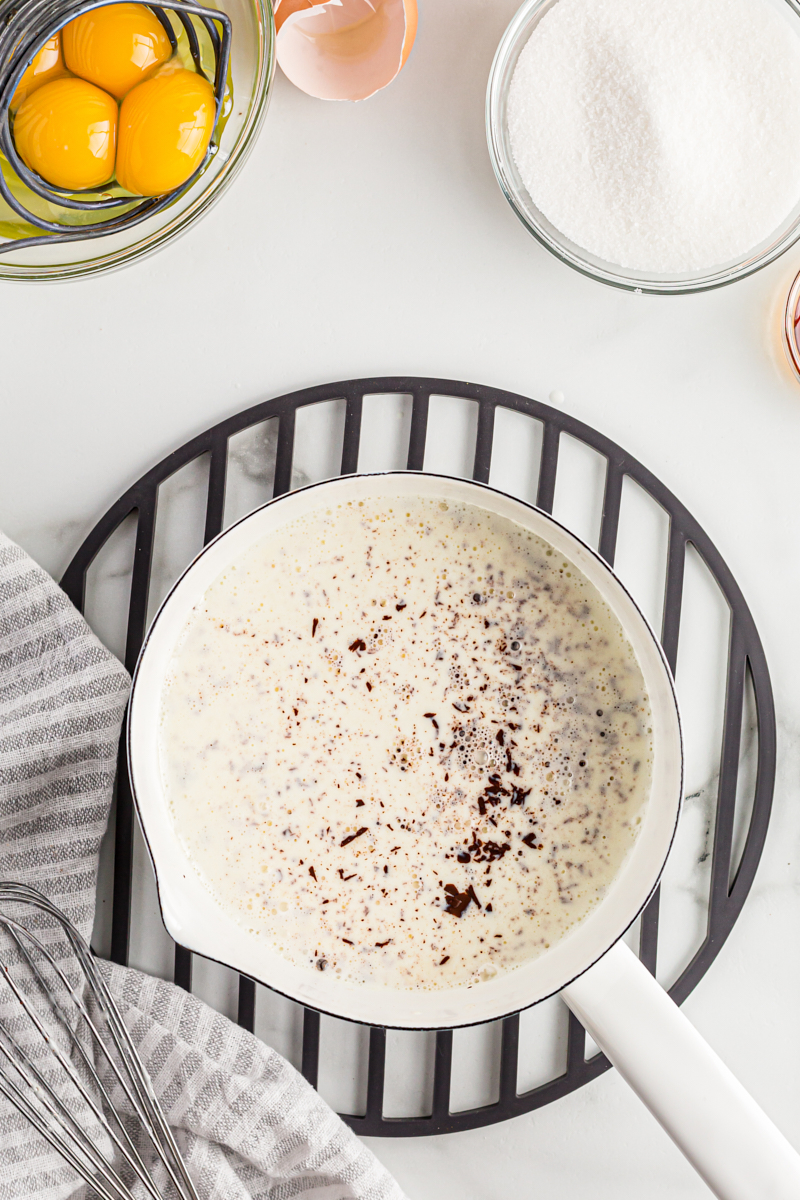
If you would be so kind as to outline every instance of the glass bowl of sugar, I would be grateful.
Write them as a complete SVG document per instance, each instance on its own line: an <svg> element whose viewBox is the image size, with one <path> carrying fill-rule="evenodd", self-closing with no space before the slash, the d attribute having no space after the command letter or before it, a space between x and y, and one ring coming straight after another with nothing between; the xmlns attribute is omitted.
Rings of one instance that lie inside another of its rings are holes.
<svg viewBox="0 0 800 1200"><path fill-rule="evenodd" d="M777 258L800 238L800 146L793 112L800 92L800 0L675 0L667 7L643 0L526 0L507 28L494 58L487 91L486 122L490 158L501 190L524 227L557 257L588 277L622 289L653 294L681 294L712 289L746 277Z"/></svg>

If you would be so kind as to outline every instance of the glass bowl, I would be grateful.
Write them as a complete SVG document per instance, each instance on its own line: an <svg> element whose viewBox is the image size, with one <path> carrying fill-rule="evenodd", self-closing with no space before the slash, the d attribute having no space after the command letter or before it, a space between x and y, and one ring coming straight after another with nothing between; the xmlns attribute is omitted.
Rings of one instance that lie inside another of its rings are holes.
<svg viewBox="0 0 800 1200"><path fill-rule="evenodd" d="M595 256L573 242L560 232L537 207L522 181L511 151L507 120L508 92L518 59L537 24L558 0L525 0L506 30L499 44L489 76L486 104L486 129L491 162L500 187L511 207L527 230L555 256L579 272L603 283L630 291L653 294L683 294L713 289L746 277L773 261L800 238L800 201L774 233L743 257L702 271L672 275L634 271ZM776 7L800 17L799 0L775 0Z"/></svg>
<svg viewBox="0 0 800 1200"><path fill-rule="evenodd" d="M158 249L183 232L214 204L237 174L251 149L266 112L275 71L275 34L272 0L211 0L211 5L227 13L232 21L230 76L233 87L233 106L222 130L218 150L194 185L172 205L130 230L91 240L40 246L4 253L0 244L0 279L49 282L70 279L116 269ZM17 220L0 199L0 221Z"/></svg>

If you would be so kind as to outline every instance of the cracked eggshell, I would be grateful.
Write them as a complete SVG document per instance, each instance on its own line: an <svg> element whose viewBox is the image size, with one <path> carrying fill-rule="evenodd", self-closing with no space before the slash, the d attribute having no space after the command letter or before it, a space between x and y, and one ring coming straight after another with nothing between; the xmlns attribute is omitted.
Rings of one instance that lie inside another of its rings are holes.
<svg viewBox="0 0 800 1200"><path fill-rule="evenodd" d="M320 4L309 0L276 0L277 61L291 82L311 96L331 100L363 100L391 83L404 65L413 44L417 26L417 0L324 0Z"/></svg>

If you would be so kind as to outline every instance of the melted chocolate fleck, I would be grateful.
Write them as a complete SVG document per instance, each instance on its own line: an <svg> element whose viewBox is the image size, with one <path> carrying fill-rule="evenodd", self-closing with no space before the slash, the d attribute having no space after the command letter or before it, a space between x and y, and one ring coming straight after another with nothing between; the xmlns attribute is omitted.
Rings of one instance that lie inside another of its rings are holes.
<svg viewBox="0 0 800 1200"><path fill-rule="evenodd" d="M369 830L368 827L361 827L354 833L344 838L340 843L340 847L344 847Z"/></svg>

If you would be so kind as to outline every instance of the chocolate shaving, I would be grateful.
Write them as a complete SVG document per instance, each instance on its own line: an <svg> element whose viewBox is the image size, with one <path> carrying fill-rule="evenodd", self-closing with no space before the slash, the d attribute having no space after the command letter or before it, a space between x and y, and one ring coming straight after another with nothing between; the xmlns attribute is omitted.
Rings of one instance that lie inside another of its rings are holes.
<svg viewBox="0 0 800 1200"><path fill-rule="evenodd" d="M309 869L309 873L316 882L317 878L316 874L315 869L312 865Z"/></svg>
<svg viewBox="0 0 800 1200"><path fill-rule="evenodd" d="M464 892L459 892L454 884L446 884L444 889L447 900L445 912L458 917L462 915L472 901L478 908L482 907L471 883Z"/></svg>
<svg viewBox="0 0 800 1200"><path fill-rule="evenodd" d="M353 642L348 648L351 651L366 651L366 644L364 640L360 638L356 638Z"/></svg>
<svg viewBox="0 0 800 1200"><path fill-rule="evenodd" d="M511 848L508 843L500 844L491 840L483 842L473 834L473 843L467 847L473 861L477 863L485 862L490 863L501 859Z"/></svg>
<svg viewBox="0 0 800 1200"><path fill-rule="evenodd" d="M353 941L349 939L342 937L342 941L350 945L354 945Z"/></svg>
<svg viewBox="0 0 800 1200"><path fill-rule="evenodd" d="M312 638L314 637L318 626L319 622L318 618L314 618L312 624Z"/></svg>
<svg viewBox="0 0 800 1200"><path fill-rule="evenodd" d="M400 612L401 611L407 606L406 602L400 602L394 607L396 607L396 611Z"/></svg>
<svg viewBox="0 0 800 1200"><path fill-rule="evenodd" d="M496 741L502 746L504 743L504 731L501 729L497 731L496 737Z"/></svg>
<svg viewBox="0 0 800 1200"><path fill-rule="evenodd" d="M340 842L340 847L344 847L363 834L368 831L368 827L361 827L354 833L348 836Z"/></svg>
<svg viewBox="0 0 800 1200"><path fill-rule="evenodd" d="M543 848L542 844L537 844L536 839L536 834L532 832L522 837L522 841L531 849L541 849Z"/></svg>
<svg viewBox="0 0 800 1200"><path fill-rule="evenodd" d="M457 854L457 860L462 863L469 863L471 860L470 854L468 852L464 851Z"/></svg>
<svg viewBox="0 0 800 1200"><path fill-rule="evenodd" d="M526 797L530 794L531 788L524 789L516 785L512 785L511 805L524 805Z"/></svg>
<svg viewBox="0 0 800 1200"><path fill-rule="evenodd" d="M372 690L372 685L369 681L365 681L367 689L370 693Z"/></svg>
<svg viewBox="0 0 800 1200"><path fill-rule="evenodd" d="M356 805L357 807L364 806L364 801L360 799L356 799Z"/></svg>
<svg viewBox="0 0 800 1200"><path fill-rule="evenodd" d="M439 966L443 966L444 965L449 961L450 957L449 955L445 955L438 964Z"/></svg>
<svg viewBox="0 0 800 1200"><path fill-rule="evenodd" d="M389 944L393 939L390 938L383 942L379 943L375 943L376 948L383 948Z"/></svg>

